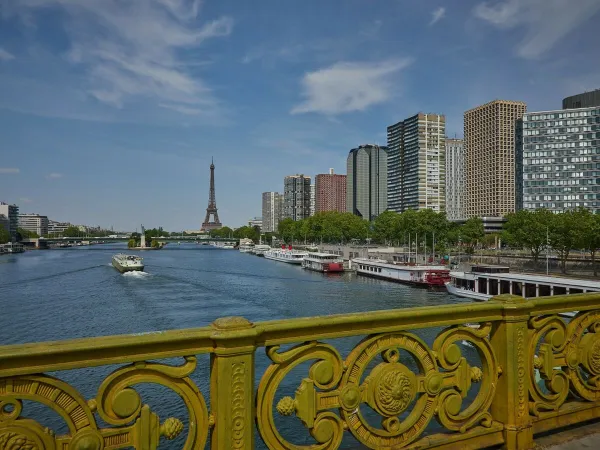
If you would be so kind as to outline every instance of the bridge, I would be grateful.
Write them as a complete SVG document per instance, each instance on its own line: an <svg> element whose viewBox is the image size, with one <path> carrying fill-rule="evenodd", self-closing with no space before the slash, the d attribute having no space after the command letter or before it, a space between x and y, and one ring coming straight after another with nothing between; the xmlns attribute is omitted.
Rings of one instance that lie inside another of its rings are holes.
<svg viewBox="0 0 600 450"><path fill-rule="evenodd" d="M486 302L411 308L253 323L242 317L224 317L203 328L25 344L0 346L0 442L7 448L68 449L157 449L163 441L182 437L181 449L203 449L209 439L211 450L253 449L258 435L270 450L309 448L295 444L300 440L317 449L338 449L346 436L371 449L388 448L483 448L501 445L509 450L534 448L536 436L600 418L600 294L589 293L528 299L508 294L497 296ZM171 417L161 420L135 387L142 383L158 384L178 395L186 417ZM61 372L85 368L78 381L89 375L91 367L118 365L95 389L88 385L86 392L98 392L89 399L67 382L77 379L75 372ZM65 434L57 434L23 412L23 402L34 402L55 412L65 423ZM348 352L339 352L342 341L333 338L351 338ZM263 347L267 359L256 365L256 351ZM202 392L196 381L203 376L210 388ZM479 358L466 359L466 346L470 346ZM210 355L210 366L198 363L198 356ZM426 329L432 337L425 340L413 331ZM561 314L578 311L574 318L565 319ZM280 387L299 386L294 392ZM174 366L173 358L181 358L182 363Z"/></svg>
<svg viewBox="0 0 600 450"><path fill-rule="evenodd" d="M131 236L120 236L116 237L112 236L98 237L81 236L83 237L34 238L23 239L22 243L27 246L34 246L37 248L47 247L48 245L64 243L93 242L102 242L106 243L115 242L126 242L130 240ZM202 242L238 242L240 239L232 238L224 238L210 237L206 235L200 236L180 235L182 236L170 236L152 237L160 242L173 242L178 241L193 242L197 241Z"/></svg>

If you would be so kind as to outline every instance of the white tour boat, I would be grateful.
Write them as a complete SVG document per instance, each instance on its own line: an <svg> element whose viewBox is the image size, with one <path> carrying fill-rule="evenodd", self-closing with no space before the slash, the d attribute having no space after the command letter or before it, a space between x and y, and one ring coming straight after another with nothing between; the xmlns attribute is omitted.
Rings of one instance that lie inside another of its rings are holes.
<svg viewBox="0 0 600 450"><path fill-rule="evenodd" d="M264 253L265 258L282 262L299 265L302 264L303 258L309 254L305 251L293 250L290 245L289 248L273 249L269 250Z"/></svg>
<svg viewBox="0 0 600 450"><path fill-rule="evenodd" d="M240 253L251 253L254 251L255 247L256 246L252 243L243 243L245 244L240 244L239 249Z"/></svg>
<svg viewBox="0 0 600 450"><path fill-rule="evenodd" d="M485 301L496 295L507 294L517 295L526 298L594 292L600 292L600 282L596 281L530 274L509 273L509 268L504 266L482 265L471 266L471 272L460 272L456 271L450 272L450 281L446 283L446 290L451 294L480 301Z"/></svg>
<svg viewBox="0 0 600 450"><path fill-rule="evenodd" d="M314 252L310 252L302 259L302 268L325 273L339 273L344 271L344 262L342 257L335 254Z"/></svg>
<svg viewBox="0 0 600 450"><path fill-rule="evenodd" d="M143 271L144 269L143 258L135 255L117 254L112 257L112 264L118 271L122 273L132 271Z"/></svg>
<svg viewBox="0 0 600 450"><path fill-rule="evenodd" d="M413 265L377 259L359 258L352 259L352 266L356 269L358 274L375 277L407 284L423 286L442 286L450 280L449 271L448 267L443 265Z"/></svg>
<svg viewBox="0 0 600 450"><path fill-rule="evenodd" d="M253 254L254 253L257 256L264 257L266 252L272 249L271 248L269 245L263 244L257 244L259 245L255 245Z"/></svg>

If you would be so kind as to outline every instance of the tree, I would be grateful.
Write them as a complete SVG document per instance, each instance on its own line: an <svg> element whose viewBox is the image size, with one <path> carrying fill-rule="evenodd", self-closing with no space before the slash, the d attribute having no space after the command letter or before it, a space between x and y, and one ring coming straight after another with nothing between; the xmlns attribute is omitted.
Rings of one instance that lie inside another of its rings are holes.
<svg viewBox="0 0 600 450"><path fill-rule="evenodd" d="M21 239L39 238L40 236L36 233L32 231L24 229L19 227L18 229L17 227L17 233L21 235Z"/></svg>
<svg viewBox="0 0 600 450"><path fill-rule="evenodd" d="M539 209L533 212L524 210L506 215L507 220L504 226L503 235L503 239L511 245L526 248L530 251L535 262L537 262L540 254L547 245L547 235L550 223L553 218L553 214L549 211L545 209Z"/></svg>
<svg viewBox="0 0 600 450"><path fill-rule="evenodd" d="M459 233L459 238L462 242L468 246L471 253L472 253L477 243L483 239L485 235L485 233L482 219L476 217L472 217L465 222L460 228Z"/></svg>
<svg viewBox="0 0 600 450"><path fill-rule="evenodd" d="M579 223L580 215L573 211L566 211L559 214L553 214L549 224L549 242L553 249L557 252L561 265L561 272L566 274L566 262L571 251L577 244L580 240L580 235L585 224Z"/></svg>
<svg viewBox="0 0 600 450"><path fill-rule="evenodd" d="M160 247L160 243L157 241L159 240L153 239L151 243L151 247L154 248L158 248Z"/></svg>
<svg viewBox="0 0 600 450"><path fill-rule="evenodd" d="M580 235L578 236L577 247L588 252L589 252L592 261L592 265L594 276L597 276L596 257L597 250L600 248L600 214L592 214L588 209L581 208L575 212L575 218L581 229Z"/></svg>
<svg viewBox="0 0 600 450"><path fill-rule="evenodd" d="M7 243L11 241L11 236L9 232L5 229L3 225L0 225L0 244L3 244Z"/></svg>
<svg viewBox="0 0 600 450"><path fill-rule="evenodd" d="M137 241L134 239L130 239L128 242L128 248L133 248L137 246Z"/></svg>
<svg viewBox="0 0 600 450"><path fill-rule="evenodd" d="M401 222L401 215L396 212L388 210L379 215L373 222L373 238L380 243L389 243L398 238Z"/></svg>
<svg viewBox="0 0 600 450"><path fill-rule="evenodd" d="M82 235L82 233L77 226L69 226L68 228L64 230L63 235L65 237L78 237Z"/></svg>

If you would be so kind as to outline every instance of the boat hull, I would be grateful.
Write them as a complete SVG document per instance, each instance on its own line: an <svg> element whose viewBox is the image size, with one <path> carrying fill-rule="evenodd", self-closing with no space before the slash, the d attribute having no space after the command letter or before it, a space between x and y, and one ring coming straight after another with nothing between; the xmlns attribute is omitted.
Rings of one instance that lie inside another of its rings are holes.
<svg viewBox="0 0 600 450"><path fill-rule="evenodd" d="M468 298L479 301L486 301L488 300L493 296L476 292L466 289L459 288L454 286L449 282L445 284L448 293L450 294L465 298Z"/></svg>
<svg viewBox="0 0 600 450"><path fill-rule="evenodd" d="M302 264L302 259L299 259L283 258L275 256L265 253L263 256L267 259L287 263L289 264L300 265Z"/></svg>
<svg viewBox="0 0 600 450"><path fill-rule="evenodd" d="M113 258L112 263L113 267L114 267L121 273L136 271L142 271L144 270L144 266L143 264L133 265L128 265L126 266L121 264Z"/></svg>
<svg viewBox="0 0 600 450"><path fill-rule="evenodd" d="M392 264L386 261L379 261L363 259L358 259L352 260L352 265L360 275L416 286L426 287L443 288L445 283L450 281L449 270L444 267L438 266L408 266Z"/></svg>
<svg viewBox="0 0 600 450"><path fill-rule="evenodd" d="M324 263L309 261L304 260L302 263L302 267L307 270L309 270L324 273L343 273L344 271L343 263L340 262Z"/></svg>

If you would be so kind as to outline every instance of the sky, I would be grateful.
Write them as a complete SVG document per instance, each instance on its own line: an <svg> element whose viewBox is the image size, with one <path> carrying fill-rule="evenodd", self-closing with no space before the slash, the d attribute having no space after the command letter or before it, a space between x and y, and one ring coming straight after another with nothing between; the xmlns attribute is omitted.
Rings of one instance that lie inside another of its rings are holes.
<svg viewBox="0 0 600 450"><path fill-rule="evenodd" d="M252 217L261 215L261 192L283 190L283 177L292 174L344 173L348 150L365 143L386 145L386 127L419 112L446 114L447 135L462 137L464 111L497 98L526 101L529 111L559 109L564 96L600 88L599 0L288 0L241 1L237 0L0 0L0 201L18 204L21 211L47 215L49 219L132 231L141 224L148 228L161 226L169 231L199 229L207 208L211 157L215 165L216 198L221 223L241 227Z"/></svg>

